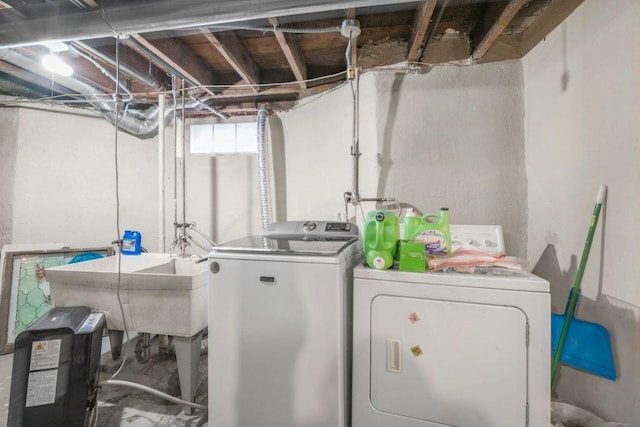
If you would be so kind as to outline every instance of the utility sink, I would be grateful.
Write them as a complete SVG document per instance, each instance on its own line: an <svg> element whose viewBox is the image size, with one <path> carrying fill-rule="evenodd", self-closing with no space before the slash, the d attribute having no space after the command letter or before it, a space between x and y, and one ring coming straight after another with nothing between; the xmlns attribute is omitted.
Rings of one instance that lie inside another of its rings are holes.
<svg viewBox="0 0 640 427"><path fill-rule="evenodd" d="M207 262L198 263L188 258L178 258L165 254L143 253L139 255L125 255L108 257L46 269L46 277L50 284L52 303L57 306L86 305L94 311L105 313L108 329L125 330L117 295L119 287L128 330L168 335L192 336L207 326ZM120 257L120 275L118 275L118 265Z"/></svg>
<svg viewBox="0 0 640 427"><path fill-rule="evenodd" d="M182 398L188 401L194 401L198 384L199 363L201 348L202 331L207 325L208 309L207 262L198 263L188 258L176 258L166 254L143 253L139 255L114 256L46 269L45 273L50 285L50 292L54 306L88 306L92 311L105 313L113 358L119 358L124 328L123 311L128 331L173 336ZM122 311L118 299L118 293L122 304ZM190 409L185 407L185 412L190 413Z"/></svg>

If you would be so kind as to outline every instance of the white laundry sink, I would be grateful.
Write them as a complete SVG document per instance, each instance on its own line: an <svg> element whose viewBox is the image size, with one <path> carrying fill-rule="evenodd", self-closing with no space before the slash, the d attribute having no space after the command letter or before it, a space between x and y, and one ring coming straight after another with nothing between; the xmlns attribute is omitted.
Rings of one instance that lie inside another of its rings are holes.
<svg viewBox="0 0 640 427"><path fill-rule="evenodd" d="M118 300L118 289L123 306L128 330L140 332L191 337L207 326L207 262L198 263L188 258L176 258L166 254L143 253L139 255L124 255L120 257L120 274L118 274L118 256L114 256L46 269L46 277L50 284L52 301L55 306L66 306L85 305L96 311L105 313L108 329L125 330Z"/></svg>
<svg viewBox="0 0 640 427"><path fill-rule="evenodd" d="M144 253L137 255L114 256L46 269L45 273L50 285L50 292L54 306L88 306L92 311L105 313L113 357L119 357L124 329L123 310L128 331L174 336L174 341L182 398L189 401L194 401L198 383L198 368L202 335L201 331L206 327L208 313L207 262L197 263L193 259L172 257L168 254L157 254ZM118 293L122 304L122 311L118 300Z"/></svg>

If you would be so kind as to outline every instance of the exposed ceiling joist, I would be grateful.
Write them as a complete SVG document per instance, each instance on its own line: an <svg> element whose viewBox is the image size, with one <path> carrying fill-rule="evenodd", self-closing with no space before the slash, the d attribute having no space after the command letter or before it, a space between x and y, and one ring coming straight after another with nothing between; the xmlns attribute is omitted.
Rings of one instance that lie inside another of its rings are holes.
<svg viewBox="0 0 640 427"><path fill-rule="evenodd" d="M0 61L0 72L2 72L19 79L32 84L49 90L59 94L66 94L72 92L67 88L38 75L6 62Z"/></svg>
<svg viewBox="0 0 640 427"><path fill-rule="evenodd" d="M100 8L79 9L68 2L50 2L23 19L4 22L0 27L0 47L14 47L28 45L47 40L84 40L107 37L112 37L116 34L135 34L198 27L272 17L306 14L355 7L375 6L389 4L388 0L222 0L215 1L202 0L138 0L134 1L109 3ZM395 3L408 3L416 0L394 0Z"/></svg>
<svg viewBox="0 0 640 427"><path fill-rule="evenodd" d="M289 65L301 88L301 89L305 89L307 86L305 82L307 78L307 68L303 57L298 48L296 41L289 35L285 33L276 31L275 36L284 54ZM269 25L270 24L276 27L279 25L277 18L272 17L268 18Z"/></svg>
<svg viewBox="0 0 640 427"><path fill-rule="evenodd" d="M523 57L536 45L542 40L562 22L579 6L585 1L583 0L563 0L561 1L555 0L527 27L521 35L520 53Z"/></svg>
<svg viewBox="0 0 640 427"><path fill-rule="evenodd" d="M130 36L135 42L129 45L135 50L139 50L139 45L173 69L165 70L171 73L174 70L190 81L190 83L197 86L201 86L213 84L212 74L206 65L189 49L181 42L175 39L166 39L150 41L138 34ZM205 92L213 95L213 91L204 87ZM125 39L125 42L131 43L131 40ZM147 54L143 51L139 53ZM157 64L162 67L163 64Z"/></svg>
<svg viewBox="0 0 640 427"><path fill-rule="evenodd" d="M132 81L132 90L139 92L150 90L156 90L160 89L167 79L167 75L158 68L152 65L152 62L138 54L127 46L120 46L119 51L119 61L120 71L128 76ZM114 69L116 65L115 54L114 55L115 46L100 49L82 42L74 42L72 46L83 51L87 55Z"/></svg>
<svg viewBox="0 0 640 427"><path fill-rule="evenodd" d="M338 28L344 19L360 21L362 32L351 48L351 63L363 69L407 61L433 65L473 61L482 63L521 58L585 0L576 0L325 0L180 0L140 0L125 2L110 0L43 1L39 0L0 0L0 48L19 40L31 40L31 44L44 39L66 40L79 39L70 44L73 52L62 52L55 54L75 67L74 76L69 79L54 79L58 86L48 81L52 74L43 70L38 58L48 52L43 46L33 46L30 53L23 48L0 50L8 64L4 66L0 57L0 83L3 93L25 96L29 94L66 94L99 92L95 102L102 106L115 87L113 80L118 64L120 81L133 93L132 109L141 111L157 101L159 91L174 88L209 86L205 95L203 89L188 92L214 108L223 108L231 114L250 115L259 103L288 105L309 95L333 88L345 81L345 38L335 32L325 33L325 29ZM274 26L300 28L303 33L294 35L283 31L271 34ZM200 117L217 113L205 108L197 108L187 113ZM116 33L120 34L119 60L116 65ZM222 24L218 30L204 29L215 23ZM263 30L262 34L253 33L249 28ZM260 18L269 19L269 27Z"/></svg>
<svg viewBox="0 0 640 427"><path fill-rule="evenodd" d="M472 60L477 61L481 60L493 44L513 19L520 10L529 0L510 0L506 6L496 3L490 5L486 15L486 19L483 27L489 27L486 31L480 32L476 32L477 36L472 38L479 40L472 54Z"/></svg>
<svg viewBox="0 0 640 427"><path fill-rule="evenodd" d="M407 58L407 62L419 62L425 48L425 40L431 19L434 11L437 4L437 0L425 0L422 4L416 11L413 22L412 29L413 33L409 42L409 50Z"/></svg>
<svg viewBox="0 0 640 427"><path fill-rule="evenodd" d="M206 38L219 52L234 69L241 78L251 85L258 85L260 83L259 68L250 56L246 52L241 43L232 31L221 32L214 34L207 29L201 29L201 32ZM252 90L259 92L259 86L252 86Z"/></svg>

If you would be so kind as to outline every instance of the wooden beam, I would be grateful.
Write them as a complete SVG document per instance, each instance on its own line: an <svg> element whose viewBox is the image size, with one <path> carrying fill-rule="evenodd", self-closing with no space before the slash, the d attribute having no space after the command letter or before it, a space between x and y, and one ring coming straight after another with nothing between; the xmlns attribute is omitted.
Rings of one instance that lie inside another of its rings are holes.
<svg viewBox="0 0 640 427"><path fill-rule="evenodd" d="M121 64L126 64L128 68L143 76L147 76L156 83L163 85L167 84L169 79L165 72L161 70L150 61L147 57L143 57L140 53L127 46L121 45L119 49L119 59ZM82 50L87 54L99 62L103 63L109 70L115 70L111 64L115 61L115 46L108 46L100 48L93 46L93 50L97 51L101 54L110 59L110 61L105 61L99 56L94 55L91 49L86 50L84 46L90 46L92 45L80 43L75 45L76 48ZM135 73L130 74L125 70L121 70L121 73L125 74L131 78L136 85L144 90L158 90L152 86L149 86L143 82L136 79Z"/></svg>
<svg viewBox="0 0 640 427"><path fill-rule="evenodd" d="M304 60L295 40L291 35L281 32L276 31L275 36L286 58L288 63L296 78L301 89L306 89L307 70L306 63ZM279 24L276 18L268 18L269 25L278 26Z"/></svg>
<svg viewBox="0 0 640 427"><path fill-rule="evenodd" d="M48 79L26 70L8 63L0 61L0 72L2 72L29 83L44 88L48 91L52 90L56 93L61 94L74 94L75 92L57 83L53 83Z"/></svg>
<svg viewBox="0 0 640 427"><path fill-rule="evenodd" d="M253 94L262 97L266 96L277 95L299 94L302 96L314 95L325 91L343 83L342 79L338 80L332 81L308 88L304 90L301 90L297 87L291 85L285 86L280 86L264 90L258 94ZM252 94L247 89L239 88L235 88L231 87L215 97L218 98L228 98L232 99L235 98L242 98Z"/></svg>
<svg viewBox="0 0 640 427"><path fill-rule="evenodd" d="M526 29L521 35L520 53L522 57L525 55L542 40L562 22L579 6L585 1L583 0L554 0Z"/></svg>
<svg viewBox="0 0 640 427"><path fill-rule="evenodd" d="M250 85L256 85L260 83L259 68L246 51L237 37L232 31L222 32L214 34L207 29L201 29L202 33L206 38L220 53L241 77ZM255 93L259 91L259 86L251 86Z"/></svg>
<svg viewBox="0 0 640 427"><path fill-rule="evenodd" d="M417 9L413 19L412 32L413 30L409 43L409 51L407 57L407 62L419 62L425 48L425 39L433 13L437 4L437 0L427 0L422 3L422 6Z"/></svg>
<svg viewBox="0 0 640 427"><path fill-rule="evenodd" d="M480 61L496 40L503 32L519 11L529 0L510 0L508 4L502 9L495 20L492 19L495 11L492 7L501 7L495 3L491 5L487 13L487 21L484 25L490 27L487 31L477 37L480 41L476 46L472 54L472 61Z"/></svg>
<svg viewBox="0 0 640 427"><path fill-rule="evenodd" d="M213 77L211 72L204 62L197 56L183 43L175 39L162 39L150 41L138 34L132 34L133 43L128 39L124 39L124 42L143 55L147 56L145 52L136 46L137 43L150 52L197 86L201 86L213 84ZM213 91L208 88L204 88L205 92L213 95ZM155 63L162 68L167 68L151 58L150 59ZM166 71L170 72L173 70L167 69Z"/></svg>

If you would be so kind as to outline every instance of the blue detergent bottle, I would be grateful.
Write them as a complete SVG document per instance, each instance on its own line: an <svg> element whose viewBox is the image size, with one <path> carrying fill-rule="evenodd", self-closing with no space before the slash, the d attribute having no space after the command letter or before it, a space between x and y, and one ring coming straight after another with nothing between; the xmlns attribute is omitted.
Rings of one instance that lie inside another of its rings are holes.
<svg viewBox="0 0 640 427"><path fill-rule="evenodd" d="M121 253L125 255L139 255L141 252L141 234L139 231L131 230L125 230L124 235L122 241L121 249Z"/></svg>

